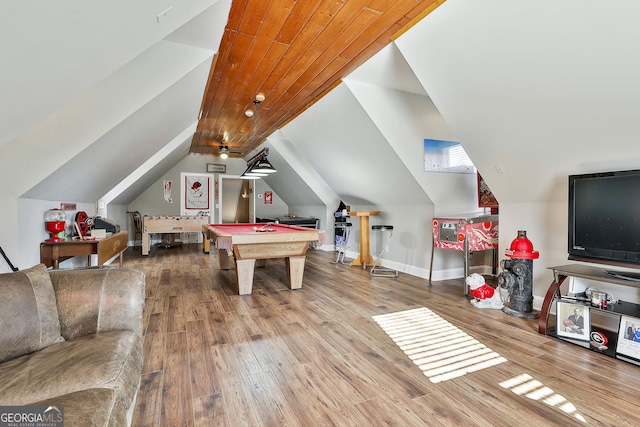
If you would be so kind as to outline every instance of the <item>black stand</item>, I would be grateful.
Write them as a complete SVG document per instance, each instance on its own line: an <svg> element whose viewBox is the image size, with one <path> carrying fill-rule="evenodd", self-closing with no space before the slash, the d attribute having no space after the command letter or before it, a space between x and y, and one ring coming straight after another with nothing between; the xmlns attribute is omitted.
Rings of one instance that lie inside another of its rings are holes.
<svg viewBox="0 0 640 427"><path fill-rule="evenodd" d="M627 356L618 348L620 331L620 324L622 316L628 316L640 319L640 304L622 301L608 304L604 307L593 306L589 301L579 301L569 297L565 297L561 295L560 287L569 276L630 287L640 288L640 282L622 278L626 272L620 272L616 274L611 270L582 265L565 265L556 267L548 267L553 271L554 279L548 289L543 302L538 323L538 330L540 334L548 335L633 364L640 365L640 357ZM559 301L583 305L591 310L590 340L580 340L558 335L557 326L557 312L556 316L556 325L549 325L549 317L553 303ZM598 339L597 334L606 336L604 344ZM593 319L597 316L598 320Z"/></svg>
<svg viewBox="0 0 640 427"><path fill-rule="evenodd" d="M0 253L3 257L7 263L14 272L18 271L18 268L15 267L8 258L3 249L0 246Z"/></svg>

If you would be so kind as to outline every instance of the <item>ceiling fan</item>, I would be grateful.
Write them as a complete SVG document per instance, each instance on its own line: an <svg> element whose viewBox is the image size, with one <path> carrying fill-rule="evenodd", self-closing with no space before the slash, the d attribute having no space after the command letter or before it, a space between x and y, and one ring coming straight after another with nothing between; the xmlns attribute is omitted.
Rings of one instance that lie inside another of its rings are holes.
<svg viewBox="0 0 640 427"><path fill-rule="evenodd" d="M242 152L234 151L230 151L228 146L224 145L223 145L219 147L219 154L220 158L225 159L227 159L230 155L243 157L243 153Z"/></svg>

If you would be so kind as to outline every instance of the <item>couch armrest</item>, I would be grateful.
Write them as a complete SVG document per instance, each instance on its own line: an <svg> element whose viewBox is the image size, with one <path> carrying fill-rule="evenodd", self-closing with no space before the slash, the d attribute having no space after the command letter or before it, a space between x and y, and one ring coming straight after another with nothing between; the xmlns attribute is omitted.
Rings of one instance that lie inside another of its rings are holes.
<svg viewBox="0 0 640 427"><path fill-rule="evenodd" d="M143 272L133 269L101 268L91 269L57 270L49 271L56 295L62 336L67 340L86 335L113 330L131 330L142 337L142 325L145 291L145 276Z"/></svg>

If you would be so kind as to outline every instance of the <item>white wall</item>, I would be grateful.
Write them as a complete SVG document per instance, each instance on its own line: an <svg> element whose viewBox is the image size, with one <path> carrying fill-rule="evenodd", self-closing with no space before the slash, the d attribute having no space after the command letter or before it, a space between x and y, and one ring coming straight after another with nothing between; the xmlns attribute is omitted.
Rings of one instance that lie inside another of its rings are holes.
<svg viewBox="0 0 640 427"><path fill-rule="evenodd" d="M476 176L472 174L424 172L424 152L423 143L424 139L432 139L457 141L436 107L428 96L408 92L353 80L346 80L345 84L369 116L372 121L426 195L434 204L437 215L458 215L482 211L477 205ZM395 182L390 175L388 185L379 189L384 192L395 191L406 194L404 181ZM386 171L380 171L384 176ZM416 194L416 198L422 196Z"/></svg>
<svg viewBox="0 0 640 427"><path fill-rule="evenodd" d="M226 175L239 176L246 168L246 162L242 159L231 158L224 160L207 156L187 156L164 174L146 190L129 204L128 211L140 211L142 215L180 215L180 209L181 195L180 190L182 173L190 173L205 174L206 168L206 163L214 162L218 164L226 164ZM263 179L254 181L256 195L262 194L266 191L273 191L274 199L273 205L265 205L263 199L256 198L256 216L282 216L289 213L287 206L281 198ZM164 179L173 181L172 197L173 203L167 203L164 198L163 185ZM211 184L212 200L216 202L211 205L216 207L217 216L217 202L214 198L215 188L215 181L219 179L220 174L211 174L212 179Z"/></svg>
<svg viewBox="0 0 640 427"><path fill-rule="evenodd" d="M629 98L640 91L637 75L640 71L638 56L625 54L629 42L639 31L636 20L640 7L637 2L622 0L605 3L568 0L536 8L523 2L458 0L446 2L395 42L446 122L465 148L500 203L500 260L519 230L525 230L541 257L534 261L534 296L542 298L553 278L548 267L570 263L567 259L567 177L570 173L631 169L636 168L640 159L640 127L636 115L637 103Z"/></svg>
<svg viewBox="0 0 640 427"><path fill-rule="evenodd" d="M567 260L567 228L568 220L567 203L557 202L547 203L509 203L500 205L500 260L506 259L505 250L510 248L511 243L517 236L519 230L527 231L527 238L532 242L534 249L539 252L539 258L533 261L533 294L535 299L534 306L540 308L542 300L549 286L554 279L551 267L582 263ZM640 289L595 282L589 282L590 286L594 286L602 290L610 290L616 298L628 301L640 301ZM563 290L568 285L568 281L563 286Z"/></svg>
<svg viewBox="0 0 640 427"><path fill-rule="evenodd" d="M231 158L224 160L207 156L187 156L172 168L165 173L153 184L130 203L128 207L130 211L140 211L143 216L146 215L156 216L161 215L180 215L180 208L181 196L180 192L181 180L181 173L194 173L206 175L206 163L212 163L225 164L227 167L226 175L240 175L246 168L246 162L241 159ZM163 183L166 179L172 181L172 203L165 202L164 196ZM211 190L214 191L214 180L211 181ZM218 174L210 174L215 178Z"/></svg>
<svg viewBox="0 0 640 427"><path fill-rule="evenodd" d="M500 259L519 229L525 229L541 257L534 261L534 295L542 296L551 279L548 267L566 263L566 177L571 173L638 168L640 161L638 102L640 91L640 57L634 54L640 37L640 2L629 0L594 1L570 0L537 4L499 0L454 0L444 3L396 41L386 54L393 67L383 68L374 61L377 78L364 79L361 72L352 76L279 131L286 141L273 141L273 159L282 160L277 176L265 180L289 206L289 213L320 216L322 226L330 231L337 199L366 210L377 209L409 235L392 243L388 260L399 264L412 260L406 268L424 274L430 255L430 229L423 225L436 216L466 213L475 201L473 177L426 173L421 169L423 138L449 139L461 142L500 202ZM8 109L36 112L19 120L17 127L8 119L0 154L1 247L19 268L30 267L38 258L38 244L45 236L41 215L47 208L78 199L66 196L82 183L84 193L93 194L95 176L87 165L100 165L103 171L113 165L96 163L95 148L119 149L120 157L163 146L195 121L206 74L192 75L213 53L177 47L161 40L171 29L157 25L128 26L120 41L103 38L104 19L94 29L86 25L96 10L86 9L83 15L66 16L56 11L60 32L46 44L40 32L27 34L35 6L22 6L25 18L0 27L15 43L1 53L13 53L0 73L9 84L1 88ZM127 207L144 213L178 215L178 203L168 206L162 199L162 179L172 179L177 185L180 172L203 172L207 159L188 156L142 192ZM76 74L56 73L52 67L30 67L33 57L46 57L46 64L69 66L63 59L72 53L102 62L98 74L85 67L73 69ZM460 255L441 251L434 262L439 274L446 277L462 270ZM162 138L149 137L159 122L183 113L185 104L193 111ZM68 186L50 186L48 178L71 159L84 170L69 169ZM111 86L137 89L112 94L113 105L102 105L99 111L91 108ZM36 80L47 89L47 105L29 83ZM110 18L129 20L129 13L109 14L109 28L121 28ZM81 128L72 126L82 111L93 113ZM191 87L192 99L175 100L183 85ZM88 34L80 40L59 38L70 31ZM19 199L39 184L40 197ZM133 47L128 41L128 31L142 31ZM229 163L228 174L242 173L245 162L239 161L237 169ZM47 191L63 192L52 201L44 201ZM182 57L175 67L152 67ZM133 143L115 135L143 135ZM15 72L24 68L38 74L27 76ZM156 7L148 1L143 4L146 14ZM66 97L51 96L63 88ZM151 78L140 87L138 79ZM294 202L301 193L305 202ZM173 30L180 24L171 20Z"/></svg>
<svg viewBox="0 0 640 427"><path fill-rule="evenodd" d="M255 207L256 217L271 218L275 218L284 216L290 213L287 205L277 193L262 179L254 180L255 190L255 199L256 205ZM271 191L273 196L271 204L265 204L264 191Z"/></svg>

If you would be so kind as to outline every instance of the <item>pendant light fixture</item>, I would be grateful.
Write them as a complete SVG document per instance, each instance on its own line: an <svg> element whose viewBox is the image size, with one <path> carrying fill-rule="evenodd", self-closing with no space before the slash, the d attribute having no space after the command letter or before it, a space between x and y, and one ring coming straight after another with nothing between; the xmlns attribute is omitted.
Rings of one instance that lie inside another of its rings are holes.
<svg viewBox="0 0 640 427"><path fill-rule="evenodd" d="M264 173L255 172L251 170L252 164L248 164L250 165L246 169L241 176L241 178L246 179L259 179L264 176L268 176L266 175L268 174Z"/></svg>
<svg viewBox="0 0 640 427"><path fill-rule="evenodd" d="M260 173L269 174L277 172L277 171L265 156L256 162L256 164L252 167L251 171Z"/></svg>
<svg viewBox="0 0 640 427"><path fill-rule="evenodd" d="M268 176L268 174L278 172L276 170L266 157L269 153L268 148L264 148L263 150L248 161L248 166L244 173L240 177L244 179L258 179L264 176ZM248 114L252 110L248 110L244 113L247 117L251 117L255 115L252 134L252 141L255 146L256 128L259 118L259 104L265 100L264 95L259 93L253 102L255 106L255 114Z"/></svg>

